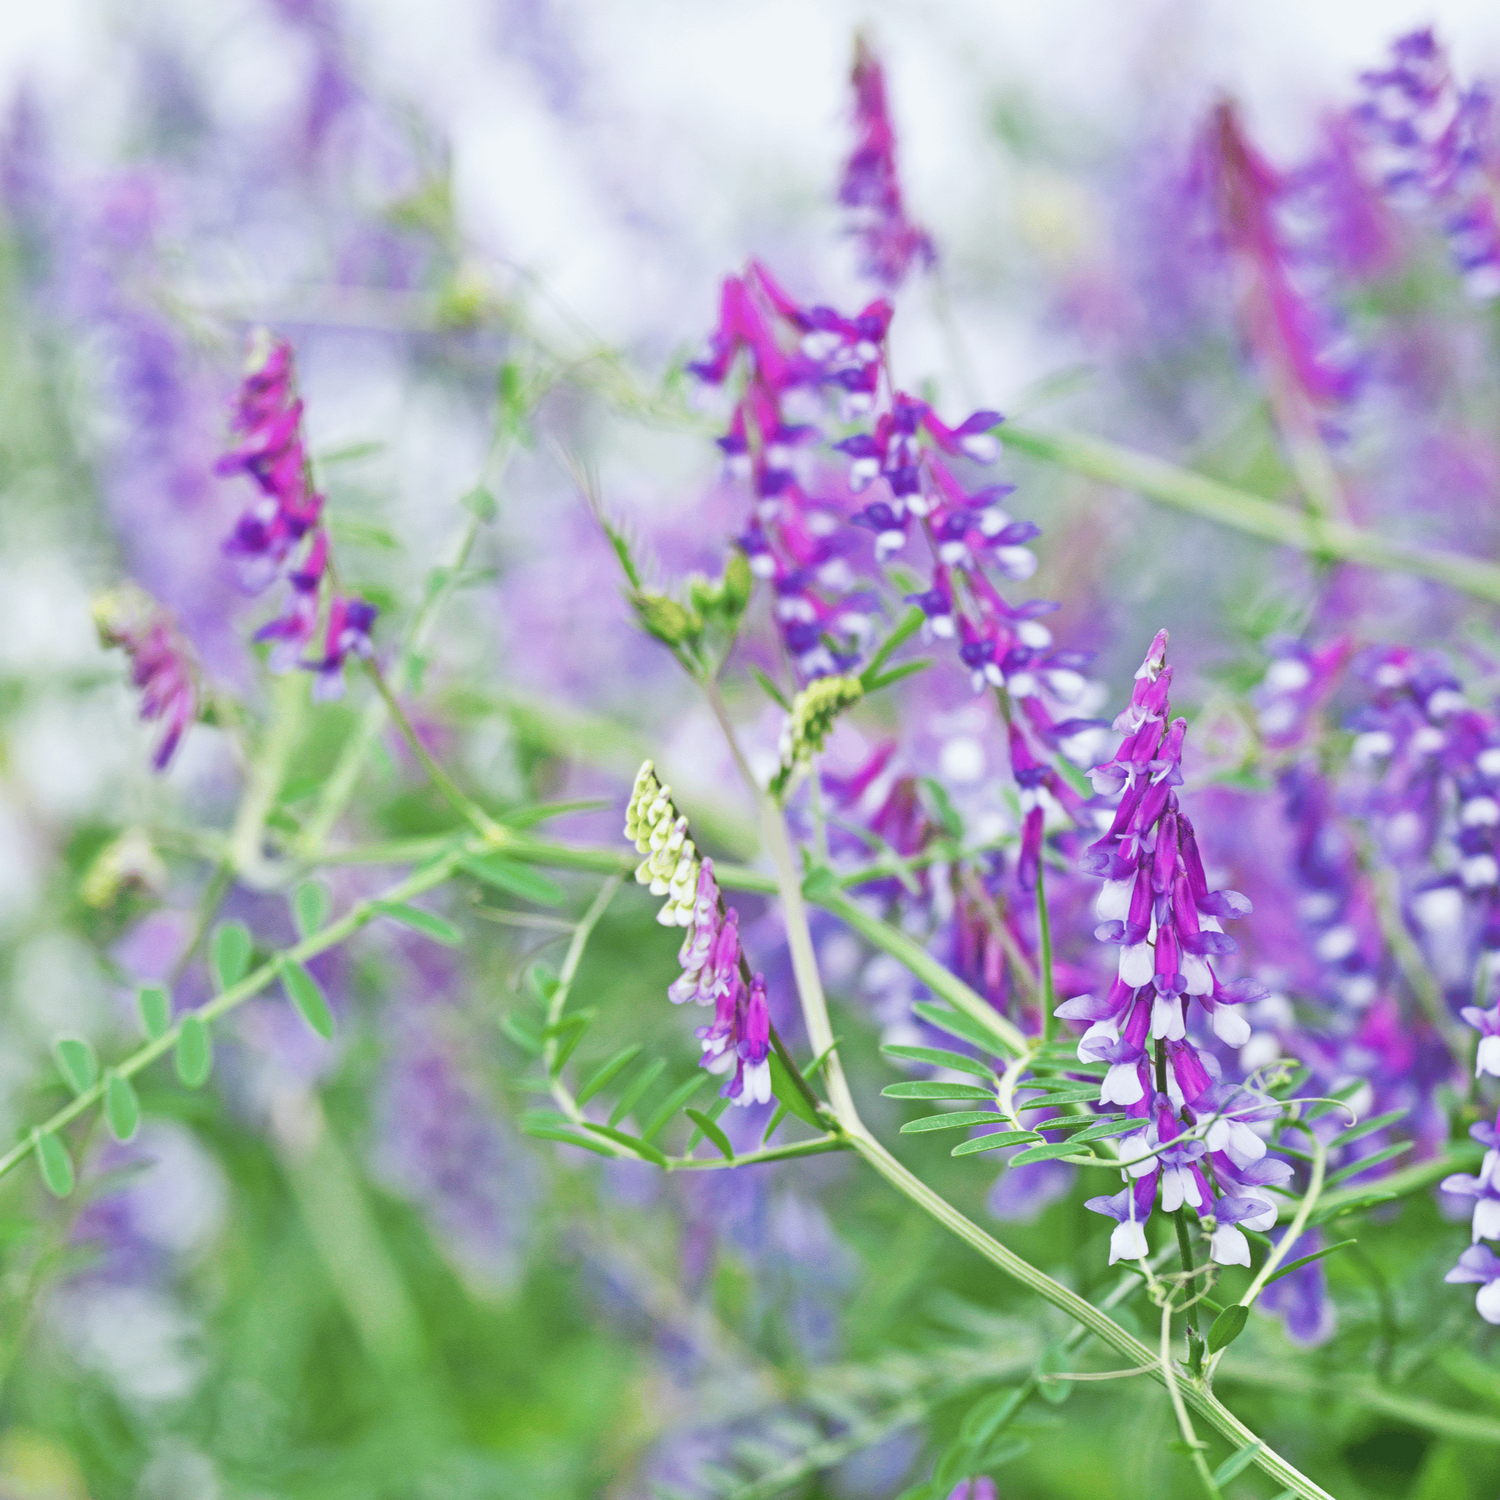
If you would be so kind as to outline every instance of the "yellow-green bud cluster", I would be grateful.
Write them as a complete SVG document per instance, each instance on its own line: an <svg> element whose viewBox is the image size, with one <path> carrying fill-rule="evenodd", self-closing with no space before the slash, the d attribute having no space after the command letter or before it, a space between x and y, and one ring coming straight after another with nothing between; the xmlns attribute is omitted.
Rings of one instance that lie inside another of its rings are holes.
<svg viewBox="0 0 1500 1500"><path fill-rule="evenodd" d="M670 788L658 782L651 761L647 760L638 773L627 810L625 834L646 857L635 871L636 882L649 886L652 893L669 897L656 919L664 926L691 926L700 866L695 846L687 834L687 818L679 814L672 801Z"/></svg>
<svg viewBox="0 0 1500 1500"><path fill-rule="evenodd" d="M779 792L785 789L796 769L809 762L814 754L820 752L838 714L859 700L864 694L863 684L857 676L830 675L815 680L795 697L792 709L783 727L780 743L781 768L773 784L773 790Z"/></svg>

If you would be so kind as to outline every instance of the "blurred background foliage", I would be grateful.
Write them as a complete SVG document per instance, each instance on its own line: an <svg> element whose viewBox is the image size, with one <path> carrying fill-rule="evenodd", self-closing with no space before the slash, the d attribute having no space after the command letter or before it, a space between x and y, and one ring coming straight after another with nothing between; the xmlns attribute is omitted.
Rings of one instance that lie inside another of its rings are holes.
<svg viewBox="0 0 1500 1500"><path fill-rule="evenodd" d="M682 96L707 138L689 152L676 111L637 121L620 73L599 93L590 66L624 22L546 6L495 6L468 72L521 99L504 122L448 134L431 51L414 51L410 92L393 88L390 50L412 31L312 0L84 16L96 72L15 81L0 153L0 925L0 1123L18 1133L67 1099L49 1052L60 1033L118 1052L137 1041L130 986L170 971L220 850L194 830L230 827L241 774L230 734L200 725L160 780L119 664L92 638L90 596L128 575L173 607L201 658L222 724L265 708L266 681L244 643L259 615L235 589L219 546L244 496L211 473L247 327L265 321L296 341L317 465L347 581L382 608L376 642L397 642L428 591L453 586L440 627L412 663L422 733L496 817L562 799L601 799L547 826L559 836L616 843L623 790L643 753L671 765L710 852L745 859L755 840L704 711L628 619L610 556L558 452L578 453L666 574L719 569L738 514L679 370L711 319L716 276L753 248L843 303L853 277L828 194L840 153L849 18L831 12L788 66L798 105L764 153L730 148L702 77ZM163 1061L140 1079L144 1126L131 1146L80 1138L81 1189L61 1202L18 1173L0 1199L0 1492L9 1500L726 1496L877 1500L920 1478L975 1402L1025 1374L1064 1328L846 1159L668 1178L523 1138L523 1056L500 1023L535 1013L530 966L559 962L562 918L592 899L595 877L563 873L564 907L506 901L461 880L443 907L467 941L452 953L385 925L317 965L340 1021L335 1043L315 1042L275 998L251 1002L224 1031L212 1084L185 1091ZM997 71L993 14L952 16L910 75L913 192L945 248L944 281L910 293L897 349L953 403L991 399L1164 451L1260 494L1288 482L1267 415L1223 326L1117 345L1078 308L1130 208L1119 164L1155 151L1210 87L1188 45L1171 54L1171 88L1112 120L1066 115L1077 82ZM1279 1324L1256 1319L1222 1385L1246 1421L1343 1499L1479 1500L1500 1488L1495 1343L1441 1283L1454 1233L1422 1197L1361 1231L1360 1254L1329 1263L1339 1332L1295 1361ZM1091 637L1113 703L1158 624L1178 636L1182 697L1208 721L1263 674L1262 638L1307 616L1314 567L1019 458L1006 466L1044 530L1037 592L1064 600L1063 629ZM1007 1500L1193 1495L1163 1401L1143 1383L1063 1389L1022 1416L1001 1475ZM1443 347L1465 374L1433 385L1470 418L1470 446L1446 456L1441 502L1415 510L1397 483L1371 509L1426 541L1494 551L1494 316L1467 306L1436 255L1401 282L1371 286L1355 317L1463 326ZM575 986L599 1012L584 1061L636 1040L668 1060L659 1091L690 1075L696 1051L663 994L676 946L632 887L601 922ZM392 878L380 846L453 830L397 738L378 734L339 845L376 851L327 873L341 903ZM881 1099L879 965L845 935L821 933L840 1031L872 1125L894 1140L904 1107ZM293 849L366 711L364 688L307 715L268 827ZM1008 1244L1086 1294L1105 1293L1104 1228L1073 1197L1002 1227ZM993 1170L905 1140L900 1153L966 1212L988 1223ZM1451 596L1402 582L1369 600L1424 640L1467 627ZM1418 1421L1345 1388L1391 1365L1464 1422ZM241 886L224 907L269 946L292 933L284 895ZM987 35L957 90L969 134L927 128L969 26ZM785 8L748 6L767 72L798 46ZM697 74L728 73L771 131L779 96L740 77L749 61L698 56ZM482 481L499 509L455 579L447 569ZM888 60L903 100L902 47L921 8L891 9ZM1148 62L1175 8L1141 13L1134 63ZM774 972L780 935L752 900L744 918ZM735 705L770 747L778 715L747 697ZM178 985L179 1005L203 998L211 981L196 963ZM596 151L549 175L565 139ZM660 40L675 13L655 6L641 26Z"/></svg>

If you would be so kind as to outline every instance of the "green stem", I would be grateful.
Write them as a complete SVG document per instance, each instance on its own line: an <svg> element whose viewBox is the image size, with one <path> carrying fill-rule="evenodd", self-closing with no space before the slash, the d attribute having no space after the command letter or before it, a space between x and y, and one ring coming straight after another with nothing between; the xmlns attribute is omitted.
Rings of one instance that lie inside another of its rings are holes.
<svg viewBox="0 0 1500 1500"><path fill-rule="evenodd" d="M1041 1015L1041 1033L1044 1044L1052 1039L1056 1025L1055 1011L1056 1001L1052 943L1049 914L1045 894L1044 863L1038 860L1036 883L1036 901L1040 947Z"/></svg>
<svg viewBox="0 0 1500 1500"><path fill-rule="evenodd" d="M1188 1329L1187 1340L1190 1367L1195 1375L1201 1375L1204 1349L1200 1335L1195 1286L1195 1259L1188 1228L1185 1209L1179 1207L1174 1214L1175 1229L1180 1259L1184 1275L1185 1302L1185 1317Z"/></svg>
<svg viewBox="0 0 1500 1500"><path fill-rule="evenodd" d="M575 927L558 976L558 982L549 1001L546 1026L549 1031L561 1020L572 985L589 939L625 877L621 872L607 877L594 900ZM584 1117L571 1092L564 1085L555 1064L559 1042L556 1036L549 1035L543 1050L543 1063L549 1079L552 1096L564 1113L575 1123L582 1123Z"/></svg>
<svg viewBox="0 0 1500 1500"><path fill-rule="evenodd" d="M300 730L309 688L305 673L287 673L274 681L272 692L273 716L238 809L229 841L227 858L242 881L254 887L263 888L279 884L284 876L265 859L262 849L266 820L281 789Z"/></svg>
<svg viewBox="0 0 1500 1500"><path fill-rule="evenodd" d="M479 850L477 844L474 849L462 848L416 872L378 896L358 903L342 918L303 940L190 1013L209 1024L266 988L278 975L280 962L287 959L303 962L341 943L379 915L379 904L403 902L448 880L462 855ZM180 1018L162 1036L142 1046L122 1062L104 1070L99 1081L75 1097L39 1127L42 1133L58 1131L101 1100L108 1078L113 1074L131 1077L174 1048L184 1018ZM30 1131L24 1140L0 1157L0 1176L14 1169L33 1150L34 1136Z"/></svg>
<svg viewBox="0 0 1500 1500"><path fill-rule="evenodd" d="M412 752L435 787L454 809L480 833L492 841L499 841L505 837L505 831L481 808L462 792L427 750L376 662L367 659L366 668L390 715L401 731Z"/></svg>
<svg viewBox="0 0 1500 1500"><path fill-rule="evenodd" d="M1121 445L1070 432L1045 432L1006 426L1005 439L1013 449L1228 526L1271 543L1346 562L1429 578L1488 602L1500 604L1500 567L1487 561L1389 540L1345 522L1301 513Z"/></svg>
<svg viewBox="0 0 1500 1500"><path fill-rule="evenodd" d="M839 918L880 949L896 958L937 995L990 1031L1002 1051L1012 1056L1023 1056L1031 1049L1027 1037L980 995L951 972L908 934L865 911L836 886L815 885L809 899Z"/></svg>
<svg viewBox="0 0 1500 1500"><path fill-rule="evenodd" d="M1171 1322L1172 1304L1169 1296L1162 1295L1159 1360L1153 1368L1165 1385L1177 1420L1180 1438L1189 1450L1192 1462L1210 1500L1222 1500L1221 1493L1209 1470L1199 1441L1184 1402L1173 1361L1171 1347Z"/></svg>

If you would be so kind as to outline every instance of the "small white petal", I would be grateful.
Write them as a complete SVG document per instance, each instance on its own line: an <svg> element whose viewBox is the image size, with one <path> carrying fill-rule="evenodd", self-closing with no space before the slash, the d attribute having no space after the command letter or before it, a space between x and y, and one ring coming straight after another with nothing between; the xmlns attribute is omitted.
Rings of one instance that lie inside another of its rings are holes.
<svg viewBox="0 0 1500 1500"><path fill-rule="evenodd" d="M1140 1224L1128 1220L1117 1225L1111 1235L1109 1264L1113 1264L1120 1259L1143 1259L1149 1252L1144 1227ZM1500 1321L1499 1317L1490 1321Z"/></svg>
<svg viewBox="0 0 1500 1500"><path fill-rule="evenodd" d="M1500 1324L1500 1279L1492 1281L1481 1287L1476 1296L1476 1308L1483 1319L1492 1324Z"/></svg>
<svg viewBox="0 0 1500 1500"><path fill-rule="evenodd" d="M1246 1237L1236 1225L1225 1224L1217 1228L1210 1239L1210 1259L1221 1265L1242 1265L1247 1267L1251 1265L1249 1245Z"/></svg>
<svg viewBox="0 0 1500 1500"><path fill-rule="evenodd" d="M1210 1018L1210 1024L1216 1036L1228 1045L1237 1048L1241 1047L1250 1039L1251 1029L1248 1022L1236 1007L1221 1004L1216 1006Z"/></svg>

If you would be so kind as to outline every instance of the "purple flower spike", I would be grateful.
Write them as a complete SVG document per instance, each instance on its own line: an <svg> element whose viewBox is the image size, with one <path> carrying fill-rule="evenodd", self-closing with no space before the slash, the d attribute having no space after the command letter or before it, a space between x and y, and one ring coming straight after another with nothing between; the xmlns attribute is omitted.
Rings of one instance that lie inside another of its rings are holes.
<svg viewBox="0 0 1500 1500"><path fill-rule="evenodd" d="M224 548L239 561L245 586L258 593L274 579L298 541L319 524L324 498L312 491L302 432L303 403L294 396L291 345L260 328L251 337L246 372L235 402L230 426L240 439L238 446L219 460L214 468L220 475L248 474L262 492L259 501L242 515Z"/></svg>
<svg viewBox="0 0 1500 1500"><path fill-rule="evenodd" d="M101 641L106 647L120 646L131 659L131 681L141 692L141 718L162 721L166 730L153 756L153 767L160 772L169 764L188 725L196 719L199 702L198 670L191 649L167 610L139 590L129 586L103 596L94 603L94 617Z"/></svg>
<svg viewBox="0 0 1500 1500"><path fill-rule="evenodd" d="M1148 1174L1153 1195L1159 1174L1164 1210L1193 1209L1211 1229L1210 1257L1223 1264L1247 1264L1248 1250L1239 1222L1256 1229L1275 1222L1275 1207L1254 1189L1289 1171L1283 1163L1266 1161L1267 1144L1251 1125L1276 1117L1280 1106L1245 1087L1219 1084L1219 1061L1187 1034L1194 1003L1219 1039L1233 1046L1244 1044L1250 1029L1235 1008L1265 993L1253 980L1222 984L1212 964L1236 949L1220 922L1249 914L1250 902L1236 891L1209 891L1192 824L1177 803L1185 720L1168 723L1171 670L1166 664L1166 632L1160 632L1136 675L1130 703L1114 723L1124 737L1112 761L1094 771L1095 788L1119 798L1110 826L1079 863L1106 880L1097 902L1097 940L1118 945L1117 977L1105 996L1077 995L1056 1008L1059 1018L1091 1022L1077 1047L1080 1061L1109 1063L1098 1101L1142 1119L1142 1128L1119 1142L1127 1178Z"/></svg>
<svg viewBox="0 0 1500 1500"><path fill-rule="evenodd" d="M903 281L915 262L929 268L937 258L929 235L907 218L897 168L895 131L890 119L883 68L862 38L857 41L852 80L855 93L856 145L846 164L838 200L858 212L854 232L862 244L862 271L892 291Z"/></svg>

